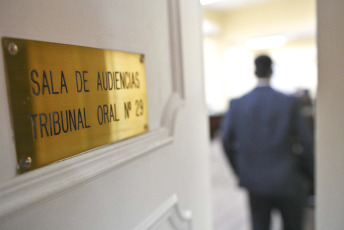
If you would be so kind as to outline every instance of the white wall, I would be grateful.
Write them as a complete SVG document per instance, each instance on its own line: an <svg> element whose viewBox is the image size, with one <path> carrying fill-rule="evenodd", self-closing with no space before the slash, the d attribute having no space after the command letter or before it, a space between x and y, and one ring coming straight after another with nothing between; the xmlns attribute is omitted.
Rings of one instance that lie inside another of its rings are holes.
<svg viewBox="0 0 344 230"><path fill-rule="evenodd" d="M317 131L316 139L317 157L317 209L316 224L318 230L340 230L344 229L344 198L343 194L344 188L344 106L344 93L343 89L344 83L344 48L343 44L344 38L344 1L340 0L317 0L318 16L318 39L319 81L317 107L317 119L316 123Z"/></svg>
<svg viewBox="0 0 344 230"><path fill-rule="evenodd" d="M256 82L253 63L254 57L259 54L264 53L271 55L275 62L274 69L275 73L272 80L272 86L287 93L294 93L298 88L309 89L314 98L316 94L317 83L315 25L315 0L280 0L278 1L265 3L226 11L216 12L208 9L204 9L204 20L214 24L219 28L217 33L206 34L204 41L204 51L206 94L206 99L210 112L222 112L227 109L227 101L233 98L238 97L249 91L255 86ZM251 38L273 35L277 34L284 35L287 39L287 43L282 47L270 49L254 50L249 50L246 46L246 41Z"/></svg>

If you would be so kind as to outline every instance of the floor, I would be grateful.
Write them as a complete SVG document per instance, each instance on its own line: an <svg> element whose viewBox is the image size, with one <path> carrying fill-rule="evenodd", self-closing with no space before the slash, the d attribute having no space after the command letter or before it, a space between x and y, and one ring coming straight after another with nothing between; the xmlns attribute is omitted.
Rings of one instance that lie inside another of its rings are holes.
<svg viewBox="0 0 344 230"><path fill-rule="evenodd" d="M213 218L214 222L214 230L250 230L249 209L248 211L246 192L237 186L237 181L222 152L222 147L218 138L215 138L211 143L211 165L212 187ZM314 230L314 212L313 208L307 208L306 213L306 217L305 230ZM278 213L274 213L272 219L272 226L271 230L281 230L281 221Z"/></svg>

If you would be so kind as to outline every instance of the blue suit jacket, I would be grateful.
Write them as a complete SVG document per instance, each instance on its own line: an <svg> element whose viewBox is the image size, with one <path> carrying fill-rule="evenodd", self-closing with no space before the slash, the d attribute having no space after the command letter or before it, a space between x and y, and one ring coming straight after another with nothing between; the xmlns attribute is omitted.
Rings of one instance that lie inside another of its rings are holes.
<svg viewBox="0 0 344 230"><path fill-rule="evenodd" d="M223 144L226 154L239 178L240 184L248 189L252 193L264 195L299 195L303 190L304 175L299 162L303 162L307 172L313 175L313 145L310 130L306 127L306 123L300 113L296 97L288 96L274 90L270 87L256 87L254 90L240 98L232 100L230 104L230 108L224 119L223 126ZM296 155L292 150L293 140L297 140L301 143L303 150L302 154Z"/></svg>

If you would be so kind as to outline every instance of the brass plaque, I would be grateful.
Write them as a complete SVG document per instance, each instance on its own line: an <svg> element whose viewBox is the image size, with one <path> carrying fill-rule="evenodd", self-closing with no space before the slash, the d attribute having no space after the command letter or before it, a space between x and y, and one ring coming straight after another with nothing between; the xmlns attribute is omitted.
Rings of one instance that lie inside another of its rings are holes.
<svg viewBox="0 0 344 230"><path fill-rule="evenodd" d="M6 74L11 110L19 172L35 169L93 148L144 133L148 130L148 118L144 58L141 54L53 43L19 39L3 38L2 43L6 70Z"/></svg>

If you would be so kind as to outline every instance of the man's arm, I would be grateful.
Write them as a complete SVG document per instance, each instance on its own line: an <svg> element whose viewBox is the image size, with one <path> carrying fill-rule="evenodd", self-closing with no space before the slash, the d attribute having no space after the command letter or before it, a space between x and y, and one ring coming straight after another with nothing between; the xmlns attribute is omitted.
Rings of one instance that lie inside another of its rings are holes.
<svg viewBox="0 0 344 230"><path fill-rule="evenodd" d="M301 110L301 105L297 99L295 99L294 114L294 119L295 123L294 131L297 138L299 142L303 148L303 150L299 157L300 157L301 165L303 171L308 178L312 180L314 179L314 144L312 130L308 123L307 122L306 117L302 115Z"/></svg>
<svg viewBox="0 0 344 230"><path fill-rule="evenodd" d="M237 174L237 168L235 160L237 152L236 145L234 122L234 105L233 107L234 101L231 101L228 112L226 114L222 122L222 144L227 157L227 159L231 165L235 173Z"/></svg>

